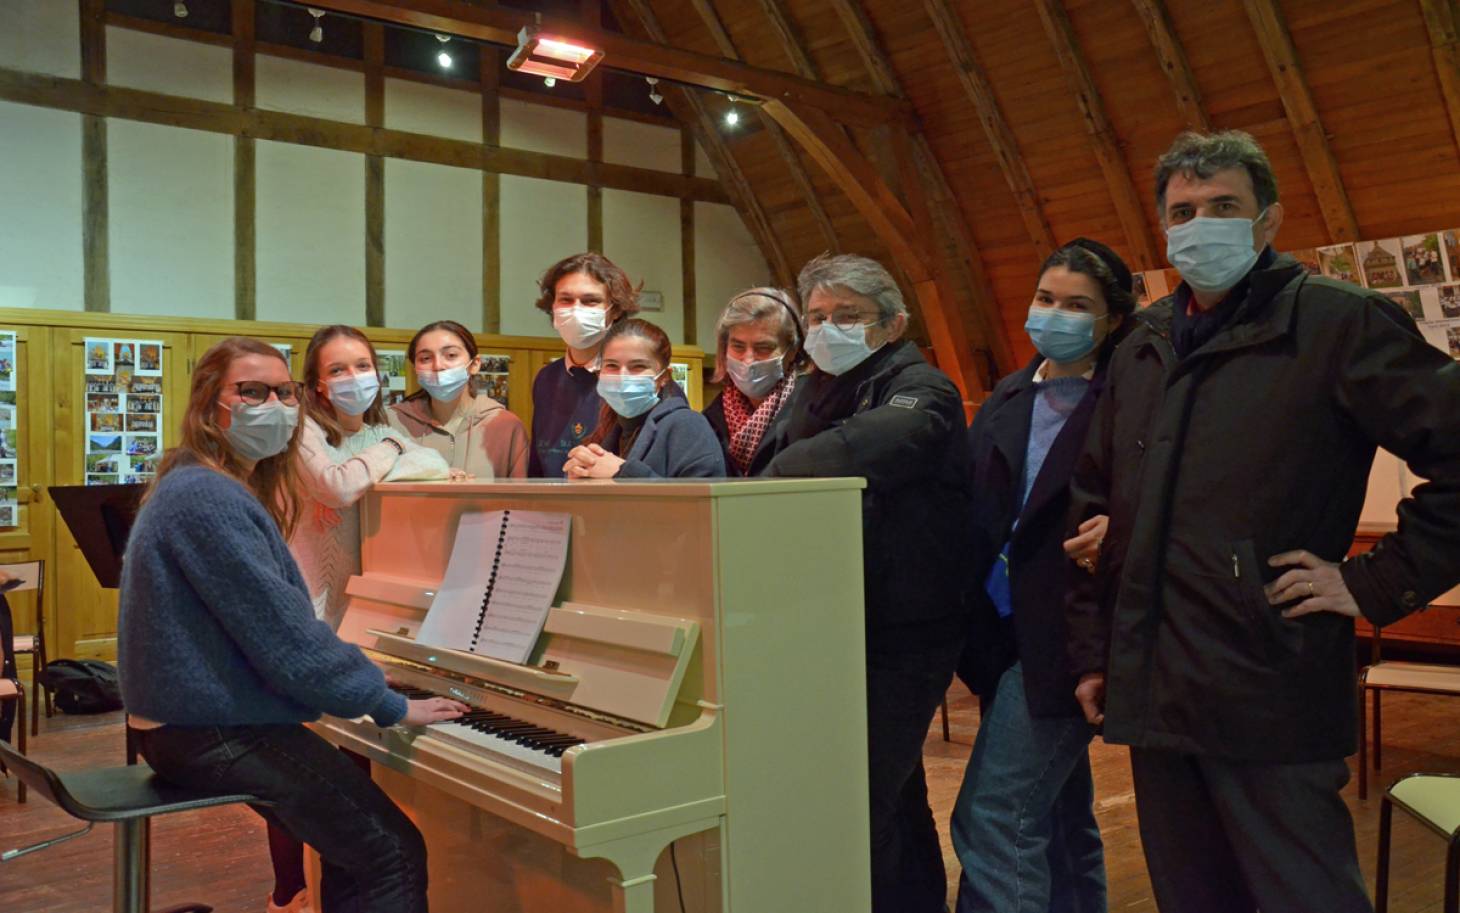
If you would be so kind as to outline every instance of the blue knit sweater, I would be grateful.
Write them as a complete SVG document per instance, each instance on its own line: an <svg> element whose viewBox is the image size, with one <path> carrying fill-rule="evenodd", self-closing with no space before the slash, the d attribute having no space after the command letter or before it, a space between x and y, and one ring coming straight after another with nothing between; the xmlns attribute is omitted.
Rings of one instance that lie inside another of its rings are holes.
<svg viewBox="0 0 1460 913"><path fill-rule="evenodd" d="M287 724L315 720L324 712L347 719L369 714L379 725L392 725L405 715L406 699L387 689L382 673L356 647L339 640L326 623L316 620L309 594L276 524L252 493L235 479L198 465L177 467L162 478L136 520L126 550L120 589L119 666L124 702L128 711L156 722L183 726Z"/></svg>

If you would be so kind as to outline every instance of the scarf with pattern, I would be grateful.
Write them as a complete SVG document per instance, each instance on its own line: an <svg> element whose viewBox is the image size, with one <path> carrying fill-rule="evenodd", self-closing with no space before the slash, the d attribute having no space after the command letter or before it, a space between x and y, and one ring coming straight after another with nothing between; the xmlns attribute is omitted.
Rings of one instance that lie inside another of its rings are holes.
<svg viewBox="0 0 1460 913"><path fill-rule="evenodd" d="M742 475L746 473L768 427L790 396L795 387L796 377L794 373L786 375L758 406L753 408L749 399L732 383L725 385L722 400L728 432L728 450L737 472Z"/></svg>

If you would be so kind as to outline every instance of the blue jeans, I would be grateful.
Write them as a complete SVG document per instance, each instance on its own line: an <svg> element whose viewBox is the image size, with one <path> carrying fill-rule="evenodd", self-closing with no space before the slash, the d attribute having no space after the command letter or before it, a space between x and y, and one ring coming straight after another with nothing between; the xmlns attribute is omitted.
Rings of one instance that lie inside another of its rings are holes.
<svg viewBox="0 0 1460 913"><path fill-rule="evenodd" d="M417 828L355 762L303 725L254 726L194 727L165 726L137 733L142 754L159 776L185 787L250 793L274 804L254 809L264 818L319 851L322 871L321 894L323 913L427 913L426 846Z"/></svg>
<svg viewBox="0 0 1460 913"><path fill-rule="evenodd" d="M1029 714L1021 666L1016 663L1000 677L994 699L985 711L951 821L951 838L962 867L957 913L1106 913L1106 886L1102 842L1093 811L1093 787L1088 750L1093 731L1081 717L1035 718Z"/></svg>

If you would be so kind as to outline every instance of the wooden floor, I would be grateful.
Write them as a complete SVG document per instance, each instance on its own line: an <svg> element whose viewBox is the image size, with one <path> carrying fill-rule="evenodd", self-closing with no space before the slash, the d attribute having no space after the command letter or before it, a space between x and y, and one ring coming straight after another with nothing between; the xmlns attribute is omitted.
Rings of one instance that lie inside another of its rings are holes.
<svg viewBox="0 0 1460 913"><path fill-rule="evenodd" d="M261 913L271 882L262 823L244 808L225 808L165 817L155 822L152 843L154 908L193 899L212 903L220 913ZM0 866L0 911L7 913L77 913L110 909L111 834L100 827L89 836ZM1093 750L1099 820L1105 840L1112 911L1154 910L1138 837L1126 751L1097 743ZM1386 700L1384 783L1414 770L1460 772L1460 704L1448 698L1396 694ZM1401 814L1396 814L1393 912L1416 913L1441 910L1444 842ZM46 722L30 753L39 760L60 770L123 763L120 713L93 717L58 717ZM936 720L925 747L932 803L941 826L950 881L959 869L947 840L947 819L977 726L976 702L957 684L950 693L952 742L943 742ZM14 779L0 781L0 851L74 829L72 819L36 796L24 807L15 803ZM1378 817L1377 791L1360 803L1353 783L1345 791L1355 818L1362 865L1372 887Z"/></svg>

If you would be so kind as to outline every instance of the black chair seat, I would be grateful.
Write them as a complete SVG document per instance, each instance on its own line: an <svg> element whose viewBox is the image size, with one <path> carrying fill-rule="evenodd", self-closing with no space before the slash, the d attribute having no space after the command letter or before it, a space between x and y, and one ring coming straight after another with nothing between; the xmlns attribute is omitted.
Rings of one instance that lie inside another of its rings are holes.
<svg viewBox="0 0 1460 913"><path fill-rule="evenodd" d="M61 788L57 792L56 803L74 817L85 821L111 822L140 817L147 817L237 803L259 803L259 798L248 794L212 792L181 787L164 780L144 765L94 769L55 775Z"/></svg>

